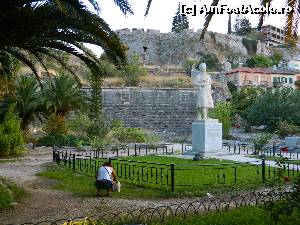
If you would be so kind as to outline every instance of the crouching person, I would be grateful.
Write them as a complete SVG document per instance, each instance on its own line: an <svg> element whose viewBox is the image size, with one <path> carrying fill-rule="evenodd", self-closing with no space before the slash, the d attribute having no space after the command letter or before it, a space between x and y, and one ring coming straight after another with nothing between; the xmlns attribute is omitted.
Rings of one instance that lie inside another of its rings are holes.
<svg viewBox="0 0 300 225"><path fill-rule="evenodd" d="M118 182L116 174L110 162L104 162L104 164L100 167L99 168L96 174L96 180L95 185L97 189L97 196L100 196L100 190L103 189L107 190L107 194L110 198L113 190L114 184L116 182Z"/></svg>

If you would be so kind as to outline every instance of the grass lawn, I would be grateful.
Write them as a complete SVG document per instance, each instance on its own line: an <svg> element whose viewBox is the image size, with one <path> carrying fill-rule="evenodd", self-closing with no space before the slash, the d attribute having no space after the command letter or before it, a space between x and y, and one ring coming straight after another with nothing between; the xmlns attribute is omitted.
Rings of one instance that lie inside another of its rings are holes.
<svg viewBox="0 0 300 225"><path fill-rule="evenodd" d="M0 163L9 163L16 162L19 160L15 159L0 159Z"/></svg>
<svg viewBox="0 0 300 225"><path fill-rule="evenodd" d="M0 209L10 208L12 206L12 202L17 202L19 201L26 196L26 193L24 189L18 186L6 178L0 177Z"/></svg>
<svg viewBox="0 0 300 225"><path fill-rule="evenodd" d="M298 159L289 159L286 161L290 164L300 164L300 159L296 160ZM280 159L280 156L278 155L276 156L266 156L265 158L266 160L270 160L275 161L276 159ZM248 157L260 159L257 155L250 155L252 156L248 156Z"/></svg>
<svg viewBox="0 0 300 225"><path fill-rule="evenodd" d="M120 193L114 193L114 197L118 197L125 198L129 197L140 198L154 198L190 196L201 196L206 193L219 194L226 192L238 192L244 190L252 189L263 186L261 175L261 166L235 163L230 161L222 161L214 159L207 159L200 161L194 161L175 157L157 156L142 156L140 157L126 157L112 160L114 166L122 186ZM101 160L96 161L86 159L81 161L81 166L77 161L75 173L71 168L63 166L63 163L59 166L52 164L46 167L45 171L40 173L39 175L47 178L54 179L58 181L53 187L57 189L69 191L80 196L95 196L94 178L95 176L95 168L102 164ZM170 183L171 172L169 164L175 163L175 190L172 194ZM144 162L153 162L153 164L144 164ZM209 165L214 163L214 166Z"/></svg>
<svg viewBox="0 0 300 225"><path fill-rule="evenodd" d="M187 219L173 219L163 224L170 225L192 225L190 224L197 225L267 225L274 224L260 206L246 206L242 207L228 211L223 211L209 214L205 215L200 215L192 217L188 217ZM290 215L292 216L282 218L276 225L294 225L299 224L300 220L296 215ZM162 224L160 223L156 223L155 225Z"/></svg>

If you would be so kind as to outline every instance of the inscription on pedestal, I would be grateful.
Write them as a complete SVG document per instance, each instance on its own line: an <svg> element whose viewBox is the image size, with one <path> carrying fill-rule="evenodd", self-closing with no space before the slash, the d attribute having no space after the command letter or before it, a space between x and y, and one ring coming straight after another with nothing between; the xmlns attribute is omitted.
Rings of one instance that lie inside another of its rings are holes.
<svg viewBox="0 0 300 225"><path fill-rule="evenodd" d="M217 137L222 136L222 130L220 130L220 124L210 124L206 125L207 127L207 128L206 132L207 136L212 137Z"/></svg>

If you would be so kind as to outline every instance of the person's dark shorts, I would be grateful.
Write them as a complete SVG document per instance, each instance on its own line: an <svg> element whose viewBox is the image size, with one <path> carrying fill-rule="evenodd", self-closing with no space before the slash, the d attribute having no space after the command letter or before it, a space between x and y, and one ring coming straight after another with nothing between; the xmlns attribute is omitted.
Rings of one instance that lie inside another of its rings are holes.
<svg viewBox="0 0 300 225"><path fill-rule="evenodd" d="M111 181L109 180L96 180L95 185L98 190L101 189L112 189L113 185Z"/></svg>

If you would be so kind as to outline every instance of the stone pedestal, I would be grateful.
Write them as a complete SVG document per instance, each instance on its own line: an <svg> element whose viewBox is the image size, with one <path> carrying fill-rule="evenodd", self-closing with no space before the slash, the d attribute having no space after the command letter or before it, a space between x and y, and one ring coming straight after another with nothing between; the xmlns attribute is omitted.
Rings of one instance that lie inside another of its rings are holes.
<svg viewBox="0 0 300 225"><path fill-rule="evenodd" d="M209 153L216 153L214 154L222 153L222 124L217 121L219 120L215 119L209 119L205 120L196 120L192 125L192 150L187 152L187 154L195 155L197 153L202 153L200 154Z"/></svg>

